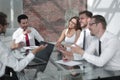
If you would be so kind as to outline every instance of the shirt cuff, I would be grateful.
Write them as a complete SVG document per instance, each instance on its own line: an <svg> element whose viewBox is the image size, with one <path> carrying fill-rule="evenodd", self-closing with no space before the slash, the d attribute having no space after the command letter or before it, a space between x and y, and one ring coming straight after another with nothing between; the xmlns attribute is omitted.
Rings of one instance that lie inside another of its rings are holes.
<svg viewBox="0 0 120 80"><path fill-rule="evenodd" d="M29 61L33 60L35 56L31 51L27 56L26 56Z"/></svg>
<svg viewBox="0 0 120 80"><path fill-rule="evenodd" d="M79 60L83 59L81 55L76 53L74 53L73 56L74 60Z"/></svg>
<svg viewBox="0 0 120 80"><path fill-rule="evenodd" d="M85 59L87 57L89 57L88 53L86 52L85 51L82 57Z"/></svg>

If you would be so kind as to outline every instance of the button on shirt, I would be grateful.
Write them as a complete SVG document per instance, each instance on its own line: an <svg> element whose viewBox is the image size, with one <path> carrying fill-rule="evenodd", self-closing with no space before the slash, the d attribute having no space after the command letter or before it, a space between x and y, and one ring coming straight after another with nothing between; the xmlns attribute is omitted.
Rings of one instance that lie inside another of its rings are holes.
<svg viewBox="0 0 120 80"><path fill-rule="evenodd" d="M95 46L98 46L98 41L97 39L93 41L86 51L85 52L83 56L84 59L93 64L97 66L102 67L107 70L115 71L116 70L120 70L120 41L116 36L111 33L107 31L106 31L100 39L101 43L101 55L99 56L94 55L95 54L93 54L96 50L98 54L99 55L98 51L98 47Z"/></svg>
<svg viewBox="0 0 120 80"><path fill-rule="evenodd" d="M3 74L4 76L5 71L5 67L7 66L10 67L16 71L20 71L25 68L28 64L34 57L35 56L31 53L30 53L23 59L19 61L17 61L19 60L15 58L12 54L10 50L11 49L8 49L0 40L0 78Z"/></svg>

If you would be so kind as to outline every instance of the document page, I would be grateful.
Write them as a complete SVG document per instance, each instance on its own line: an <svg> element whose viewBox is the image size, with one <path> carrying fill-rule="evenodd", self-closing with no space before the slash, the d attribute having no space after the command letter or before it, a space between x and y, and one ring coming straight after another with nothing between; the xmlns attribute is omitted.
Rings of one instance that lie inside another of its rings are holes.
<svg viewBox="0 0 120 80"><path fill-rule="evenodd" d="M82 64L82 62L72 61L67 61L59 60L55 62L61 64L68 66L74 66Z"/></svg>
<svg viewBox="0 0 120 80"><path fill-rule="evenodd" d="M38 47L39 46L27 46L25 47L22 48L26 50L29 49L34 49Z"/></svg>

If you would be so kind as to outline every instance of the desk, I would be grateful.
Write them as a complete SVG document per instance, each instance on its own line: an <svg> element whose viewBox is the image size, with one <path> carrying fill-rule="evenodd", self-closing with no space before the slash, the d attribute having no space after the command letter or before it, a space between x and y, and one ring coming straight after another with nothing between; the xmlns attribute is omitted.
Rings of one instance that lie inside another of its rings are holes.
<svg viewBox="0 0 120 80"><path fill-rule="evenodd" d="M67 69L61 70L59 70L56 72L57 73L52 75L58 75L58 79L56 80L97 80L95 79L102 80L112 80L114 79L107 79L105 78L115 77L120 75L120 72L117 72L107 71L102 68L99 68L92 66L93 68L88 69L88 71L87 72L84 68L83 70L79 69L75 69L76 72L79 73L80 73L80 75L76 77L72 77L70 74L70 70L65 70ZM117 79L115 78L114 80L120 80L120 79L120 77L116 77L119 78L119 79ZM91 67L90 66L86 66L86 68L87 70L87 67ZM88 65L87 62L86 64Z"/></svg>
<svg viewBox="0 0 120 80"><path fill-rule="evenodd" d="M81 69L78 69L74 70L78 73L79 73L81 74L77 77L73 77L69 74L71 74L70 71L71 70L68 70L61 65L55 62L57 59L58 61L57 55L60 53L55 49L54 49L50 58L47 68L44 73L40 72L37 73L35 78L38 78L36 79L32 79L35 80L88 80L97 79L98 77L103 78L107 77L116 76L120 75L119 71L118 73L117 71L115 75L114 72L110 72L103 70L105 69L99 68L98 68L90 64L83 60L82 63L83 61L83 65L80 66L82 66ZM84 67L85 65L85 69ZM36 70L35 71L36 73Z"/></svg>
<svg viewBox="0 0 120 80"><path fill-rule="evenodd" d="M48 67L48 68L45 73L43 73L40 79L43 80L97 80L95 79L102 80L112 80L114 79L105 79L105 78L118 76L120 75L120 72L117 72L107 71L102 68L95 67L94 65L90 64L83 60L82 63L83 61L83 65L81 65L81 69L76 69L74 70L78 73L80 73L80 75L76 77L73 77L69 74L71 74L70 71L71 70L68 70L61 65L55 62L57 60L57 56L58 52L55 50L54 50L50 59L50 62L53 63L49 66ZM120 77L116 77L119 78L114 80L119 80L120 80ZM104 79L99 79L100 78L104 78ZM52 66L51 65L54 65L54 67ZM48 69L53 68L50 70ZM39 76L42 74L37 75ZM85 65L85 69L84 67ZM43 76L44 74L44 78Z"/></svg>

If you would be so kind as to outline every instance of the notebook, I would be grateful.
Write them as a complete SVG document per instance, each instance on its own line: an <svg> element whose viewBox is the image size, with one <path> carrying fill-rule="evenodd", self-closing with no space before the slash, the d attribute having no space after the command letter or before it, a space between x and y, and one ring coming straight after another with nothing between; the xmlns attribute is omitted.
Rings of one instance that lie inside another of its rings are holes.
<svg viewBox="0 0 120 80"><path fill-rule="evenodd" d="M46 42L42 41L38 44L41 45L42 44L43 45L47 44L48 46L44 49L35 55L35 57L30 65L32 66L39 65L43 67L40 69L41 73L42 71L43 73L46 68L48 62L51 54L52 54L54 48L54 44L53 44Z"/></svg>

